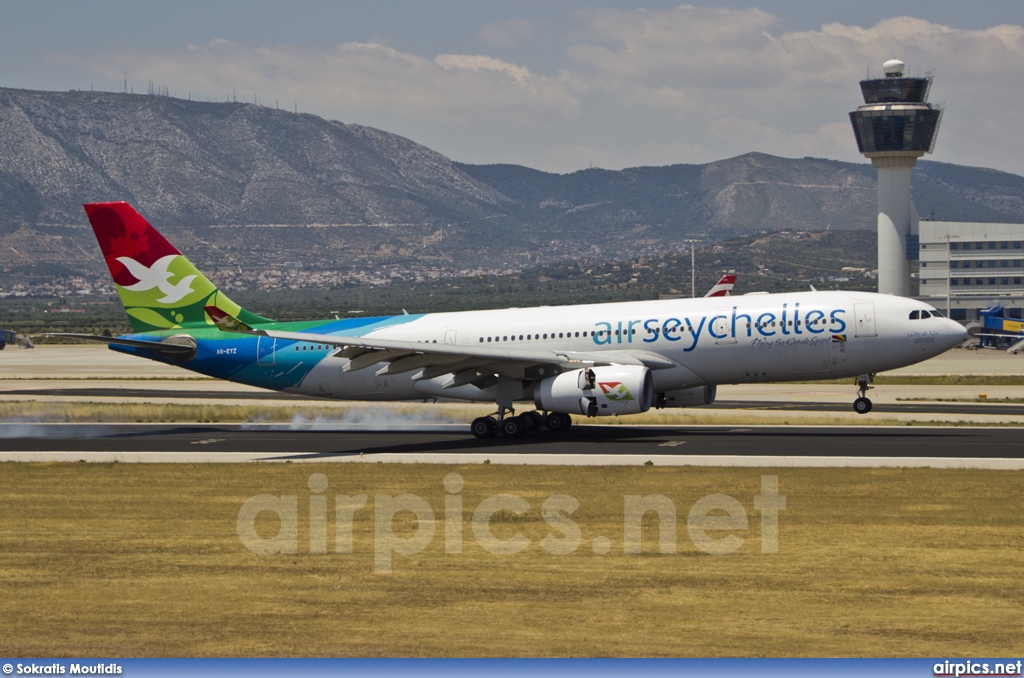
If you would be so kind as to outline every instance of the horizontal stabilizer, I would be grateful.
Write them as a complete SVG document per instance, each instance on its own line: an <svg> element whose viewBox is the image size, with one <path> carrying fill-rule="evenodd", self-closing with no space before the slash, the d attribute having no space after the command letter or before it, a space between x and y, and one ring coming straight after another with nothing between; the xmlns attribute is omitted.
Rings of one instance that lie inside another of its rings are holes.
<svg viewBox="0 0 1024 678"><path fill-rule="evenodd" d="M152 350L171 359L182 360L188 359L194 356L196 352L196 343L190 338L182 338L189 340L179 342L172 339L161 341L153 341L73 333L50 333L42 336L66 338L105 343L109 345L119 345Z"/></svg>

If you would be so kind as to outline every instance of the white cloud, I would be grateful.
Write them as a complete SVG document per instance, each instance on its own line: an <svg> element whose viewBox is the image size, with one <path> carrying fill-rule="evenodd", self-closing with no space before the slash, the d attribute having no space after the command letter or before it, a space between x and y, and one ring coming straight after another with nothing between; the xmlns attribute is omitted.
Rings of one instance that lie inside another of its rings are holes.
<svg viewBox="0 0 1024 678"><path fill-rule="evenodd" d="M344 43L324 52L285 45L253 48L220 39L202 46L190 45L182 51L106 54L91 65L96 71L118 79L125 70L130 80L147 80L169 88L173 94L198 93L214 98L223 98L222 93L238 92L240 101L255 96L298 103L302 109L337 118L369 124L379 115L393 120L403 116L421 123L464 124L486 119L494 126L526 128L539 124L563 123L579 114L579 103L559 80L532 74L528 69L487 56L444 54L432 59L374 43Z"/></svg>
<svg viewBox="0 0 1024 678"><path fill-rule="evenodd" d="M587 26L582 39L568 50L581 91L636 109L646 108L672 117L689 128L677 141L710 133L723 153L744 143L746 149L795 156L808 154L854 160L858 157L845 114L861 103L857 81L890 57L902 58L914 72L935 71L932 100L946 100L948 109L938 146L953 153L934 159L1023 170L1024 143L1011 131L1016 129L1015 112L1022 104L1020 90L1011 84L1024 81L1024 27L1003 25L981 30L961 30L910 17L889 18L869 28L827 23L818 30L771 34L776 18L758 9L713 9L683 6L663 11L600 10L581 15ZM987 128L993 132L982 140L976 133Z"/></svg>
<svg viewBox="0 0 1024 678"><path fill-rule="evenodd" d="M813 30L781 32L778 18L760 9L705 8L685 5L669 10L591 10L571 15L575 25L562 38L565 61L555 64L505 48L502 59L488 53L421 55L373 42L348 42L326 50L285 45L253 47L222 40L178 50L107 53L94 58L68 56L68 61L119 82L126 70L130 79L170 87L172 94L199 93L216 99L237 90L239 100L279 100L288 108L297 101L301 110L399 132L459 160L474 162L518 162L543 169L570 171L593 162L609 169L633 165L702 162L753 150L788 156L812 155L860 162L846 114L861 103L857 81L890 57L902 58L912 71L935 70L932 100L947 102L935 160L989 166L1024 173L1024 135L1017 135L1017 113L1024 104L1018 83L1024 82L1024 26L1002 25L979 30L963 30L911 17L888 18L869 28L830 23ZM518 45L538 28L528 20L511 19L486 26L476 35L483 43L503 47Z"/></svg>
<svg viewBox="0 0 1024 678"><path fill-rule="evenodd" d="M528 84L533 76L528 69L491 57L483 55L468 55L444 54L436 57L434 61L443 68L450 70L457 69L478 72L490 71L507 75L512 78L520 85Z"/></svg>
<svg viewBox="0 0 1024 678"><path fill-rule="evenodd" d="M531 37L536 33L536 22L528 19L512 18L492 23L482 29L477 35L478 39L487 44L498 46L512 46L520 43L523 39Z"/></svg>

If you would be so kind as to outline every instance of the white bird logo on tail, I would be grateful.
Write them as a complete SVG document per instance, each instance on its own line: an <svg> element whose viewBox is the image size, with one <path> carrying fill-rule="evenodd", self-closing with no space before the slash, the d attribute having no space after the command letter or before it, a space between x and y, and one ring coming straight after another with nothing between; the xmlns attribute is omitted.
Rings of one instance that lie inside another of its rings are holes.
<svg viewBox="0 0 1024 678"><path fill-rule="evenodd" d="M161 304L171 304L181 300L194 291L189 284L198 276L194 275L184 276L177 284L171 284L168 279L174 274L168 271L168 267L174 259L181 255L167 255L157 260L149 268L128 257L118 257L117 261L123 264L139 282L123 288L131 291L140 292L158 288L165 296L155 301Z"/></svg>

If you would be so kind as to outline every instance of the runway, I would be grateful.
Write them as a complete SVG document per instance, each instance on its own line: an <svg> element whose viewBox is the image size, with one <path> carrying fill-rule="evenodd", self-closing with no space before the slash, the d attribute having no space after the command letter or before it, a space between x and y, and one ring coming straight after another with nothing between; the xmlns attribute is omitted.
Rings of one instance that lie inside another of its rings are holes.
<svg viewBox="0 0 1024 678"><path fill-rule="evenodd" d="M779 466L920 466L1024 468L1020 429L983 427L1019 424L1024 418L1024 386L884 386L871 392L875 410L864 417L852 413L853 386L830 384L721 385L718 402L710 407L685 412L702 421L652 421L650 425L589 425L580 420L568 435L559 437L538 433L519 440L477 440L468 434L467 423L476 413L450 410L453 405L423 405L421 412L392 411L391 404L365 404L307 398L207 379L180 380L188 373L172 366L137 359L97 346L47 346L0 355L0 403L97 403L109 406L121 403L251 405L269 409L292 405L328 408L319 414L296 417L297 424L66 424L0 423L0 460L36 461L217 462L290 461L297 462L348 461L445 463L622 464ZM902 371L915 374L1024 375L1024 358L980 352L954 351ZM329 421L321 425L306 423L321 416ZM342 423L374 420L374 425ZM908 422L914 426L875 426ZM946 422L954 426L921 426Z"/></svg>
<svg viewBox="0 0 1024 678"><path fill-rule="evenodd" d="M538 432L519 440L473 438L461 425L419 425L416 430L368 430L352 425L342 430L282 425L66 424L0 424L0 461L236 462L344 462L499 463L590 465L637 465L651 461L656 465L777 466L866 466L1024 469L1024 447L1020 443L1021 431L1009 428L843 427L704 426L698 427L578 426L559 436Z"/></svg>
<svg viewBox="0 0 1024 678"><path fill-rule="evenodd" d="M205 388L150 388L127 388L96 387L74 388L16 388L3 390L4 396L29 398L42 397L74 398L83 400L109 398L128 400L158 397L167 400L193 400L274 401L298 401L316 403L326 402L322 398L254 389L246 390L220 390ZM1013 403L1009 404L990 402L955 402L943 403L930 401L926 402L885 402L877 406L877 411L895 415L904 414L964 415L990 415L997 413L1002 416L1024 417L1024 404ZM811 402L805 399L791 400L721 399L700 411L739 410L825 412L850 413L852 398L845 393L837 392L841 400L835 400L836 392L827 392L834 399ZM995 389L973 387L971 391Z"/></svg>

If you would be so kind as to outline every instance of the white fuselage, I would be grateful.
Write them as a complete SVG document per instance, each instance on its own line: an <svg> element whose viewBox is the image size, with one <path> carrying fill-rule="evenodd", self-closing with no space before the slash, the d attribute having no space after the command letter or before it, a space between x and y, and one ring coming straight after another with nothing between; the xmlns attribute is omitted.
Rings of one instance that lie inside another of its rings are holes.
<svg viewBox="0 0 1024 678"><path fill-rule="evenodd" d="M654 354L671 360L676 366L652 370L656 393L707 385L843 378L894 369L929 359L960 343L967 334L958 322L930 315L932 306L910 299L864 292L806 292L569 306L505 309L431 314L369 332L364 337L495 348L529 348L578 353L625 352ZM425 379L419 370L379 376L383 363L345 372L346 360L328 354L290 391L333 398L376 400L420 399L440 396L470 400L494 400L493 390L466 386L443 388L439 380Z"/></svg>

